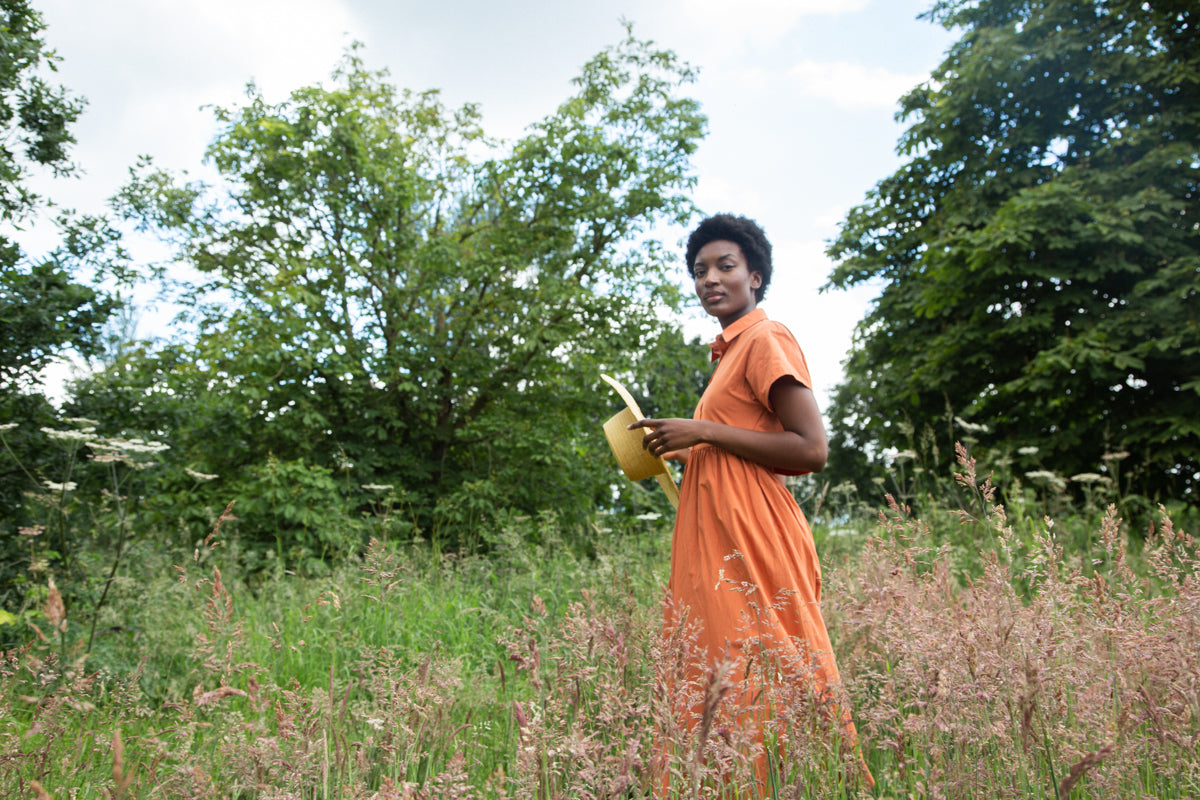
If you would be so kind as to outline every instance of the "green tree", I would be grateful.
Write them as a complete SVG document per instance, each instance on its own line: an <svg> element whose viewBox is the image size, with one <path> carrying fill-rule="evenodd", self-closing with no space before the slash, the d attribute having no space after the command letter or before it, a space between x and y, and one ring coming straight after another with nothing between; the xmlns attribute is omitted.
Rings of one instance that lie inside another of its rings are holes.
<svg viewBox="0 0 1200 800"><path fill-rule="evenodd" d="M51 360L69 349L86 356L102 346L104 324L117 305L116 300L74 279L76 246L88 235L97 241L110 235L94 220L77 220L62 250L44 259L30 259L14 239L15 232L31 222L49 204L29 187L29 178L40 171L66 177L74 171L67 148L75 141L70 131L84 103L47 79L58 61L44 41L42 16L25 0L0 0L0 427L0 570L0 604L16 607L17 584L29 578L27 551L17 529L35 530L26 494L45 490L44 480L60 480L66 464L62 453L52 446L41 429L57 425L57 412L41 391L41 371Z"/></svg>
<svg viewBox="0 0 1200 800"><path fill-rule="evenodd" d="M878 185L848 216L828 252L838 263L829 281L835 288L880 281L883 290L858 330L843 381L830 407L836 451L877 460L887 447L906 448L921 437L948 462L965 423L987 425L986 442L1010 450L1039 447L1028 463L1070 474L1104 471L1105 453L1130 452L1122 467L1122 487L1149 497L1195 499L1200 477L1200 232L1200 20L1194 3L1121 0L944 0L927 13L931 20L963 33L929 80L905 96L898 118L911 123L897 148L908 162Z"/></svg>
<svg viewBox="0 0 1200 800"><path fill-rule="evenodd" d="M49 167L58 175L69 174L73 168L66 149L75 141L69 129L82 110L82 102L68 94L64 88L47 82L39 72L44 68L54 71L58 58L47 49L41 34L45 27L40 14L25 0L0 0L0 127L4 134L0 144L0 219L7 223L19 222L42 201L26 184L31 168ZM4 255L11 256L11 250L6 246Z"/></svg>
<svg viewBox="0 0 1200 800"><path fill-rule="evenodd" d="M609 406L598 373L629 367L640 351L662 340L661 308L678 302L665 253L650 238L653 226L689 216L690 160L706 126L696 102L678 94L693 72L672 55L631 37L586 63L572 97L511 145L486 137L476 106L446 109L436 92L399 91L349 52L330 86L302 88L284 102L271 105L251 86L245 105L216 112L222 129L207 154L226 181L220 188L182 182L145 167L119 200L124 213L176 241L179 257L211 278L195 297L198 340L161 353L171 367L158 373L190 412L172 450L203 471L243 485L273 456L282 469L325 471L353 498L362 484L394 484L428 513L438 506L448 521L468 524L489 507L577 513L609 495L614 478L598 427Z"/></svg>
<svg viewBox="0 0 1200 800"><path fill-rule="evenodd" d="M29 188L28 179L34 170L49 169L56 175L70 175L74 169L67 152L74 140L69 129L82 110L82 101L69 95L64 88L47 82L41 72L55 69L57 58L41 38L44 27L40 14L25 0L0 0L0 392L11 393L19 384L29 388L36 384L39 370L62 348L72 346L85 351L95 344L99 330L112 308L112 302L91 288L74 282L68 270L54 260L30 265L11 235L44 206L43 199Z"/></svg>
<svg viewBox="0 0 1200 800"><path fill-rule="evenodd" d="M0 265L0 393L8 393L34 389L40 382L40 371L67 347L89 356L103 348L103 326L118 305L117 300L98 291L93 287L73 281L70 270L53 260L32 264Z"/></svg>

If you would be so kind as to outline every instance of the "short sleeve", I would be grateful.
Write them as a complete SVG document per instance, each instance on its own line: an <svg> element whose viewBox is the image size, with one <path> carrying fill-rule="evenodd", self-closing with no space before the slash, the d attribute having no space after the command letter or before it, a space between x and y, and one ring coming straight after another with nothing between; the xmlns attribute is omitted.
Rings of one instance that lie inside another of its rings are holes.
<svg viewBox="0 0 1200 800"><path fill-rule="evenodd" d="M769 321L764 326L766 330L754 337L747 359L746 370L746 381L758 402L773 412L769 398L771 387L782 377L792 377L803 386L812 389L812 382L804 355L790 331L780 323Z"/></svg>

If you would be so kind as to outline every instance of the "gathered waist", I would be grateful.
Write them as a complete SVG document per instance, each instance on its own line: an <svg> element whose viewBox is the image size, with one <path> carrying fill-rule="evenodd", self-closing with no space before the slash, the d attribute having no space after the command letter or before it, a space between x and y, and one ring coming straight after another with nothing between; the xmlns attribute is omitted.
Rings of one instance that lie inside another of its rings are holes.
<svg viewBox="0 0 1200 800"><path fill-rule="evenodd" d="M714 459L725 460L736 463L753 472L760 472L783 483L785 476L797 474L772 468L742 457L716 445L701 443L692 446L689 451L685 474L688 468L697 467L705 461Z"/></svg>

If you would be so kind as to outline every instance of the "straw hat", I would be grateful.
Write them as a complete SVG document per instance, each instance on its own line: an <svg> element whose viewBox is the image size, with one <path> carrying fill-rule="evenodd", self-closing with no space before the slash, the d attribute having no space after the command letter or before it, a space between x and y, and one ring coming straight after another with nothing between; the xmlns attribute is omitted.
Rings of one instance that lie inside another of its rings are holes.
<svg viewBox="0 0 1200 800"><path fill-rule="evenodd" d="M603 427L606 438L619 465L627 478L633 481L656 477L674 506L678 507L678 489L663 459L650 454L643 445L643 438L651 430L647 428L628 429L630 425L644 417L635 400L625 387L610 376L601 374L602 379L613 387L627 406L608 420Z"/></svg>

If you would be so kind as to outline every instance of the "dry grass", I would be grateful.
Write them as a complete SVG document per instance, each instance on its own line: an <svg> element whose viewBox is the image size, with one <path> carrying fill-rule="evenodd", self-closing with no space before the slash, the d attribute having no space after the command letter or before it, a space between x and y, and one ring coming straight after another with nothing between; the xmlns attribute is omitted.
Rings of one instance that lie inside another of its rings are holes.
<svg viewBox="0 0 1200 800"><path fill-rule="evenodd" d="M881 516L880 535L869 540L854 571L841 574L829 595L836 598L836 619L863 735L888 756L885 780L907 794L954 797L1065 797L1078 787L1089 797L1193 797L1200 789L1200 567L1194 540L1165 517L1147 538L1144 554L1150 573L1138 576L1130 567L1126 541L1113 508L1104 516L1089 576L1063 556L1048 518L1025 548L1018 544L989 483L977 484L974 462L961 453L959 483L979 493L986 509L983 519L963 518L981 536L982 577L961 582L951 571L952 553L931 547L925 525L895 504Z"/></svg>
<svg viewBox="0 0 1200 800"><path fill-rule="evenodd" d="M109 674L62 658L63 611L48 600L43 636L0 658L0 795L17 798L560 798L647 798L669 785L669 797L869 797L856 779L855 753L837 741L832 710L801 681L762 680L750 704L732 702L742 684L728 662L694 670L694 629L687 624L663 631L659 596L635 593L608 561L607 577L586 590L567 577L541 594L573 597L553 610L539 596L519 609L470 609L494 623L469 659L433 641L419 652L349 635L369 623L382 638L414 621L405 597L423 577L399 551L375 545L352 580L319 586L292 628L246 616L251 601L211 563L182 568L173 594L183 620L164 607L164 623L194 626L180 679L188 689L161 702L143 696L141 673ZM851 706L882 797L1194 797L1200 792L1200 569L1194 540L1165 518L1152 531L1135 571L1116 512L1104 518L1088 574L1061 553L1048 519L1028 541L1017 536L964 452L959 482L980 497L982 513L962 522L978 534L982 568L974 579L954 573L962 555L932 545L925 524L894 503L855 559L826 571L826 609ZM279 676L269 654L305 654L304 640L347 642L322 679L302 682ZM761 758L770 764L769 788L753 779ZM448 629L466 619L460 610L441 623ZM344 638L321 638L331 627Z"/></svg>

